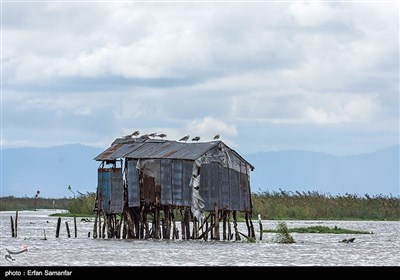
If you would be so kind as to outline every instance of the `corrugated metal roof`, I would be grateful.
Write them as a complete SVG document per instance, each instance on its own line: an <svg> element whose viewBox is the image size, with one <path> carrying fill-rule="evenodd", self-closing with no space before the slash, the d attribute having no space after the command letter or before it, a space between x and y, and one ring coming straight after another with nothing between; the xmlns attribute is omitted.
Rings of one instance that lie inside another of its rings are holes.
<svg viewBox="0 0 400 280"><path fill-rule="evenodd" d="M119 158L144 159L157 159L166 158L173 159L196 160L207 152L222 144L226 146L222 141L218 141L194 143L179 142L167 140L151 139L143 140L145 139L136 138L130 139L118 138L113 143L111 147L110 147L95 158L96 161L111 160L115 160ZM236 152L228 147L232 151L241 159L252 167L252 169L255 168Z"/></svg>

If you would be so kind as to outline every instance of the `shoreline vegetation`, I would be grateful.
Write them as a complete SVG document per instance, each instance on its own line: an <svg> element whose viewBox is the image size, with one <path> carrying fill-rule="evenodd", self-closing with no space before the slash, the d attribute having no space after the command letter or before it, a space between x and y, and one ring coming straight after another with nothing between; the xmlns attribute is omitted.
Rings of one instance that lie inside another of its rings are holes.
<svg viewBox="0 0 400 280"><path fill-rule="evenodd" d="M318 192L293 192L281 190L272 192L266 191L252 194L253 214L253 220L260 214L262 219L267 220L385 220L400 221L400 198L391 196L377 195L371 196L367 194L361 196L353 194L335 195L325 194ZM58 214L56 216L73 216L82 217L93 216L93 209L95 198L95 192L89 192L85 194L81 194L75 198L39 198L15 197L11 196L5 197L0 197L0 211L32 210L39 209L66 209L70 213Z"/></svg>

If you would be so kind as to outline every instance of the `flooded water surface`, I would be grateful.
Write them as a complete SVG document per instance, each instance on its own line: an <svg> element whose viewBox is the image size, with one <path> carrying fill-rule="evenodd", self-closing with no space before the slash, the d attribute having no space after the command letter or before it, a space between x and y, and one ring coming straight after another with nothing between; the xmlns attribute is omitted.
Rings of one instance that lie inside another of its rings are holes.
<svg viewBox="0 0 400 280"><path fill-rule="evenodd" d="M138 240L94 239L88 236L88 232L92 237L93 222L86 222L77 217L77 238L74 238L73 218L62 218L60 237L55 239L57 218L48 216L55 211L39 210L37 211L20 211L18 219L18 238L12 238L10 216L15 219L15 212L0 212L0 228L1 266L400 266L400 222L396 221L285 221L288 227L304 227L318 225L373 232L373 234L309 234L291 233L297 243L291 244L281 244L273 242L275 233L263 233L263 240L259 241L258 222L254 222L258 242L252 243L244 241L164 240ZM262 224L264 229L276 229L277 221L263 220ZM65 224L66 220L70 224L71 238L68 238ZM239 223L239 230L244 233L248 233L245 224ZM355 237L354 243L344 243L339 241ZM7 250L20 254L9 254Z"/></svg>

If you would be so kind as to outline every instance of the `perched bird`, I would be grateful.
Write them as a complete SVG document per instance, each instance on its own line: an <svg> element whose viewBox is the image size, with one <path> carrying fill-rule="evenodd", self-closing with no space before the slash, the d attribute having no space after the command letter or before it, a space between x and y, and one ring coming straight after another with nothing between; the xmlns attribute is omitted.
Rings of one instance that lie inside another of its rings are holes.
<svg viewBox="0 0 400 280"><path fill-rule="evenodd" d="M148 134L144 134L146 135L143 135L139 138L144 139L146 140L149 139L149 135Z"/></svg>
<svg viewBox="0 0 400 280"><path fill-rule="evenodd" d="M216 134L213 139L216 140L220 138L220 135L218 134Z"/></svg>
<svg viewBox="0 0 400 280"><path fill-rule="evenodd" d="M197 136L193 138L192 137L192 141L197 141L197 142L201 139L199 138L201 137Z"/></svg>
<svg viewBox="0 0 400 280"><path fill-rule="evenodd" d="M152 133L147 136L153 137L153 138L157 136L157 133Z"/></svg>
<svg viewBox="0 0 400 280"><path fill-rule="evenodd" d="M159 134L158 136L162 139L168 136L165 134Z"/></svg>
<svg viewBox="0 0 400 280"><path fill-rule="evenodd" d="M131 135L131 137L135 137L139 135L141 133L138 131L134 131Z"/></svg>
<svg viewBox="0 0 400 280"><path fill-rule="evenodd" d="M187 135L178 140L181 141L185 141L186 142L189 138L191 136Z"/></svg>

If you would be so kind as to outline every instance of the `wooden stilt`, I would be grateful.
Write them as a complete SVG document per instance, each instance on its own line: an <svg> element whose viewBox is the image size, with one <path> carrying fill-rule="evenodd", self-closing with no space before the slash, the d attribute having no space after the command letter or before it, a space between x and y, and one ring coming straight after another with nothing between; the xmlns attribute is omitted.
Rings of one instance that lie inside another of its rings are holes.
<svg viewBox="0 0 400 280"><path fill-rule="evenodd" d="M236 211L233 211L233 218L234 222L233 222L234 224L235 238L236 241L241 240L240 237L239 233L237 229L237 218Z"/></svg>
<svg viewBox="0 0 400 280"><path fill-rule="evenodd" d="M97 226L98 216L98 212L97 210L95 217L95 219L93 229L93 238L96 239L97 237Z"/></svg>
<svg viewBox="0 0 400 280"><path fill-rule="evenodd" d="M56 233L56 238L59 238L59 235L61 223L61 217L59 217L57 222Z"/></svg>
<svg viewBox="0 0 400 280"><path fill-rule="evenodd" d="M18 235L17 232L18 234L18 210L16 211L15 224L15 237L19 236Z"/></svg>
<svg viewBox="0 0 400 280"><path fill-rule="evenodd" d="M77 227L76 216L74 216L74 237L77 238Z"/></svg>
<svg viewBox="0 0 400 280"><path fill-rule="evenodd" d="M228 233L228 240L232 240L232 238L233 240L231 231L230 216L230 211L227 211L227 217Z"/></svg>
<svg viewBox="0 0 400 280"><path fill-rule="evenodd" d="M262 239L263 232L263 228L262 223L261 216L259 213L258 217L259 227L259 233L260 231L259 237L260 242Z"/></svg>
<svg viewBox="0 0 400 280"><path fill-rule="evenodd" d="M15 237L15 234L14 229L15 231L13 217L11 216L10 215L11 225L11 236L14 237Z"/></svg>
<svg viewBox="0 0 400 280"><path fill-rule="evenodd" d="M223 240L227 240L226 229L226 225L227 227L226 223L227 223L226 211L221 212L224 214L222 214L223 216Z"/></svg>
<svg viewBox="0 0 400 280"><path fill-rule="evenodd" d="M181 218L181 232L182 240L185 240L186 239L185 222L184 212L181 208L180 210Z"/></svg>
<svg viewBox="0 0 400 280"><path fill-rule="evenodd" d="M215 240L220 240L219 225L219 212L218 207L219 206L215 205L215 211L214 209L215 217L214 232L214 236Z"/></svg>
<svg viewBox="0 0 400 280"><path fill-rule="evenodd" d="M189 210L190 211L188 207L185 207L185 216L184 220L185 226L185 236L188 241L190 238L190 214Z"/></svg>
<svg viewBox="0 0 400 280"><path fill-rule="evenodd" d="M68 221L65 221L66 228L67 232L67 237L70 238L70 231Z"/></svg>

